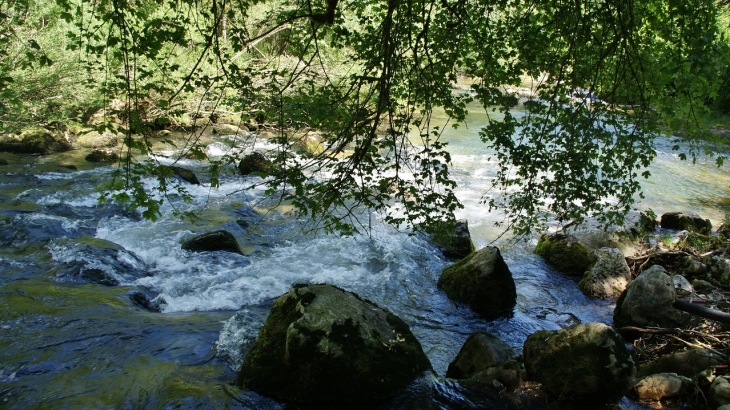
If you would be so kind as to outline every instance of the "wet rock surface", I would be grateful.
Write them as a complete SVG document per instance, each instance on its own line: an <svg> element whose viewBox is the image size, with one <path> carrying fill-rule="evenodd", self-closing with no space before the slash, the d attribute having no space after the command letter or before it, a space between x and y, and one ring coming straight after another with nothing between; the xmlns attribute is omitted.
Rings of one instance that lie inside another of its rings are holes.
<svg viewBox="0 0 730 410"><path fill-rule="evenodd" d="M246 354L240 372L240 383L242 387L290 401L314 403L319 402L369 402L393 396L405 388L422 373L431 369L431 364L405 322L388 312L354 294L329 285L295 285L288 292L277 299L257 339Z"/></svg>

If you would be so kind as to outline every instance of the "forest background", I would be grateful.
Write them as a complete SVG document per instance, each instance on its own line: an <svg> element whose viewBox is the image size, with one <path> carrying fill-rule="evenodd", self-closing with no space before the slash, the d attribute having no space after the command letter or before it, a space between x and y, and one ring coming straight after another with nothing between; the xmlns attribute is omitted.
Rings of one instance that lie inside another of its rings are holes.
<svg viewBox="0 0 730 410"><path fill-rule="evenodd" d="M109 131L123 135L122 162L101 197L125 201L151 219L156 218L164 201L187 198L184 186L168 183L170 175L153 154L163 142L184 156L207 160L200 138L201 126L225 116L251 129L269 128L277 148L266 153L273 163L267 183L270 194L289 204L324 231L350 234L367 226L360 210L377 211L389 224L435 232L450 224L459 205L449 173L450 158L441 127L431 121L434 110L448 114L450 127L464 125L468 104L476 102L490 115L491 122L478 133L500 167L492 187L502 193L485 202L485 209L503 211L505 228L519 235L543 229L549 221L578 222L596 214L604 223L620 223L641 193L641 180L650 176L646 168L655 156L653 141L661 135L676 135L678 155L687 160L710 151L722 166L726 140L713 130L730 127L730 61L727 4L713 0L588 1L574 0L468 0L267 1L221 0L68 1L0 0L0 133L19 137L36 127L61 129L72 134ZM209 163L207 180L216 188L220 172L229 172L241 158L237 152ZM514 116L511 110L518 87L530 90L525 116ZM158 136L162 128L184 132L189 138L166 140ZM467 79L468 93L453 90ZM151 188L142 181L151 176L158 182ZM318 132L316 142L308 140L311 130Z"/></svg>

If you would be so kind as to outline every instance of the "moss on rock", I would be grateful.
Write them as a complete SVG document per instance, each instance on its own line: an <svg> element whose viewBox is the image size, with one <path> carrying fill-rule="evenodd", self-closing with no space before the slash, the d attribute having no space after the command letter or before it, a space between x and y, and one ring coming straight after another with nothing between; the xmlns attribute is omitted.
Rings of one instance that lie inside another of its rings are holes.
<svg viewBox="0 0 730 410"><path fill-rule="evenodd" d="M592 259L589 250L583 245L573 240L568 236L561 234L556 234L552 235L543 235L539 240L534 252L544 258L549 265L555 269L566 274L574 276L581 276L588 270L592 263Z"/></svg>
<svg viewBox="0 0 730 410"><path fill-rule="evenodd" d="M560 400L568 400L581 403L615 402L625 395L633 384L636 373L634 362L622 339L613 329L602 323L589 323L572 326L558 331L541 330L529 336L524 345L524 360L528 379L541 382L548 392Z"/></svg>

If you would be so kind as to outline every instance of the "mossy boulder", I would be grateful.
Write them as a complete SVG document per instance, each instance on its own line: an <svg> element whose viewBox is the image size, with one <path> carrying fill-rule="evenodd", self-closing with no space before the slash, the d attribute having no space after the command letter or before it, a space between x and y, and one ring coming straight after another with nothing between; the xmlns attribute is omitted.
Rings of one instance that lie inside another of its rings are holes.
<svg viewBox="0 0 730 410"><path fill-rule="evenodd" d="M431 369L430 362L405 322L389 312L354 294L330 285L294 285L287 293L277 298L258 337L245 356L240 373L239 382L243 388L290 401L304 403L325 403L368 402L391 397L405 388L418 376Z"/></svg>
<svg viewBox="0 0 730 410"><path fill-rule="evenodd" d="M472 253L463 259L444 269L438 281L438 287L444 290L448 297L455 301L467 304L473 311L485 318L491 319L511 311L516 303L516 287L511 273L497 247L486 247Z"/></svg>
<svg viewBox="0 0 730 410"><path fill-rule="evenodd" d="M544 258L547 263L555 269L566 274L574 276L582 276L588 269L592 262L591 254L586 247L569 236L561 234L542 235L535 249L535 253Z"/></svg>
<svg viewBox="0 0 730 410"><path fill-rule="evenodd" d="M194 252L222 251L243 254L237 240L230 232L223 230L209 232L195 237L186 241L182 245L182 249Z"/></svg>
<svg viewBox="0 0 730 410"><path fill-rule="evenodd" d="M258 174L264 176L274 173L275 169L272 162L263 154L259 152L253 152L242 159L238 166L239 173L242 175Z"/></svg>
<svg viewBox="0 0 730 410"><path fill-rule="evenodd" d="M588 270L584 274L578 285L579 289L588 296L599 298L618 298L626 288L631 279L631 274L627 263L621 251L615 248L601 248L593 252L592 257L594 262Z"/></svg>
<svg viewBox="0 0 730 410"><path fill-rule="evenodd" d="M519 356L513 348L491 333L483 332L477 332L468 338L453 361L449 365L446 375L449 378L461 379L470 377L480 372L501 362L511 360Z"/></svg>
<svg viewBox="0 0 730 410"><path fill-rule="evenodd" d="M71 150L73 147L65 132L57 130L53 131L42 128L34 128L23 131L20 135L13 134L0 135L0 151L22 154L42 154L44 155L56 152L63 152Z"/></svg>
<svg viewBox="0 0 730 410"><path fill-rule="evenodd" d="M614 312L614 324L618 327L632 326L643 327L649 327L654 326L670 328L681 327L689 318L688 314L673 308L673 304L676 299L676 291L672 277L667 274L663 267L655 265L644 271L629 284L618 300Z"/></svg>
<svg viewBox="0 0 730 410"><path fill-rule="evenodd" d="M570 401L578 403L602 404L615 403L626 394L633 385L636 373L635 365L630 353L626 348L623 339L610 327L601 323L588 323L575 325L558 331L541 330L529 336L525 342L523 351L525 367L528 379L540 382L549 393L559 400Z"/></svg>
<svg viewBox="0 0 730 410"><path fill-rule="evenodd" d="M709 235L712 230L712 225L709 219L704 219L695 214L676 212L669 212L671 213L666 213L661 216L660 224L663 229L684 230L705 235Z"/></svg>

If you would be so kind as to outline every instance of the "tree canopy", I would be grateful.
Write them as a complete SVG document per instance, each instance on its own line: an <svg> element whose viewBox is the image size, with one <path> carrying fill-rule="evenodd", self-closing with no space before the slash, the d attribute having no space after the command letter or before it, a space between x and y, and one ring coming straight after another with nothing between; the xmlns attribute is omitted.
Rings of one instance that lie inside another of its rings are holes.
<svg viewBox="0 0 730 410"><path fill-rule="evenodd" d="M679 133L691 142L707 137L697 118L716 97L726 72L728 53L720 22L723 6L715 0L365 0L298 0L293 2L245 0L58 0L54 3L30 0L0 1L0 82L2 126L24 106L16 85L27 67L45 68L72 54L66 66L83 68L88 86L99 90L101 101L121 98L122 104L107 112L123 119L122 125L106 124L125 132L126 159L107 195L145 209L145 216L154 218L172 189L154 157L138 156L153 152L150 137L156 119L191 113L211 114L219 106L242 114L242 121L277 124L276 151L269 153L277 171L266 181L271 195L280 197L325 230L349 234L365 226L360 209L378 211L389 224L433 231L452 219L460 204L455 194L443 124L433 122L434 109L448 114L450 127L464 124L468 103L479 102L491 120L478 134L499 166L492 188L500 193L485 202L485 210L503 209L507 226L519 235L544 227L550 218L578 222L590 215L599 215L605 223L620 223L641 191L640 183L655 155L653 140L661 133ZM65 49L57 58L39 36L45 25L56 25ZM523 116L511 110L514 89L527 86L530 92ZM239 157L234 154L210 165L212 186L216 186L219 173ZM300 150L305 130L319 130L319 149ZM182 151L204 157L198 138L192 138ZM158 175L158 190L147 191L141 181L147 175ZM454 85L461 76L471 79L468 92L455 92ZM697 154L694 144L684 156Z"/></svg>

